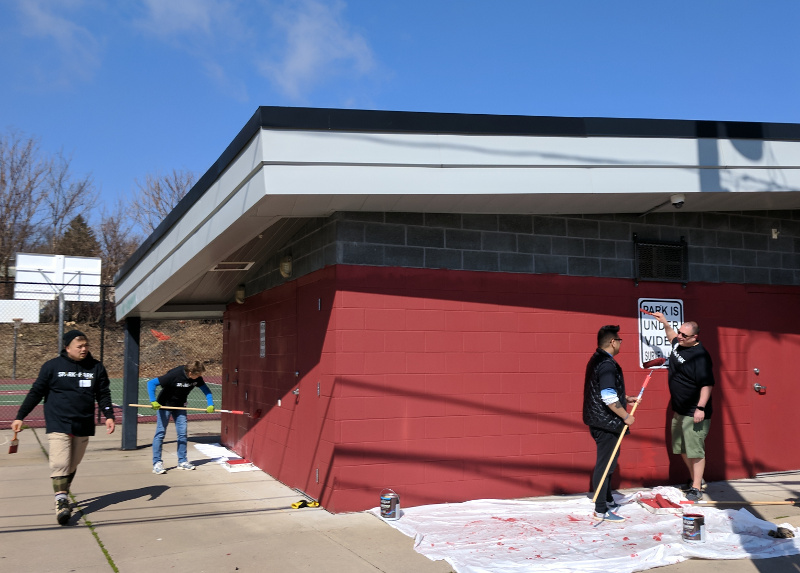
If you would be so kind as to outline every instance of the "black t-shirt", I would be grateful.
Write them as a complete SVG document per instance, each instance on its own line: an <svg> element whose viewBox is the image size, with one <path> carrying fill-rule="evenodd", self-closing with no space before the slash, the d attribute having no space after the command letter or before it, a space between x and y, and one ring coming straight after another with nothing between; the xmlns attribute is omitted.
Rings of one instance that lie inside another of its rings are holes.
<svg viewBox="0 0 800 573"><path fill-rule="evenodd" d="M712 361L709 354L700 342L691 347L684 347L679 345L676 338L672 340L673 350L669 358L669 369L668 380L673 411L683 416L693 416L700 397L701 389L706 386L713 386L715 382L712 369ZM710 397L705 406L705 418L710 419L713 412L712 400Z"/></svg>
<svg viewBox="0 0 800 573"><path fill-rule="evenodd" d="M206 384L201 376L193 380L186 375L184 366L179 366L158 377L158 382L162 389L157 398L157 400L161 405L175 407L182 407L186 405L187 398L192 389L196 387L204 386Z"/></svg>

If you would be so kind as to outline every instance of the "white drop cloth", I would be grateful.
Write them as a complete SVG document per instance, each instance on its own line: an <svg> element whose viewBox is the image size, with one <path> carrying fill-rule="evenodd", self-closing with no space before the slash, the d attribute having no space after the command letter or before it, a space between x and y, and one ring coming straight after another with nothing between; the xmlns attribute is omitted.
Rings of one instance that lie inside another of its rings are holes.
<svg viewBox="0 0 800 573"><path fill-rule="evenodd" d="M251 464L232 465L227 463L232 460L242 460L242 458L233 452L218 444L208 444L198 443L193 446L204 455L213 461L220 464L230 472L251 471L259 469Z"/></svg>
<svg viewBox="0 0 800 573"><path fill-rule="evenodd" d="M593 504L588 497L538 500L477 500L463 503L431 505L403 509L399 520L385 522L415 540L415 550L433 560L445 559L457 573L501 573L582 571L592 573L623 573L639 571L675 563L691 558L716 559L755 559L800 554L800 538L778 539L768 536L768 531L777 529L776 525L756 518L745 509L721 509L699 505L691 506L690 513L703 513L706 525L706 543L694 543L682 541L682 515L664 515L651 513L635 501L639 498L653 498L657 493L674 502L685 499L679 490L669 487L651 489L617 500L623 504L619 512L627 520L622 523L600 522L593 520ZM799 535L800 531L789 524L780 524ZM369 510L379 518L380 507Z"/></svg>

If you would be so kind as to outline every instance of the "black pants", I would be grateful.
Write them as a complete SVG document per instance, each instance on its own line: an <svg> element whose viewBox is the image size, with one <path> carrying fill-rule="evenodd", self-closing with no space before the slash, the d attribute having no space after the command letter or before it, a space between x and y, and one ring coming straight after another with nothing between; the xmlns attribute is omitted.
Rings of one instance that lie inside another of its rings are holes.
<svg viewBox="0 0 800 573"><path fill-rule="evenodd" d="M597 449L597 458L592 480L593 492L598 491L598 485L602 477L614 449L619 438L619 434L595 427L590 427L591 434L596 443ZM617 462L619 455L619 450L618 450L600 489L595 504L595 511L599 513L605 513L608 509L607 504L613 501L613 497L611 494L611 482L613 474L617 466Z"/></svg>

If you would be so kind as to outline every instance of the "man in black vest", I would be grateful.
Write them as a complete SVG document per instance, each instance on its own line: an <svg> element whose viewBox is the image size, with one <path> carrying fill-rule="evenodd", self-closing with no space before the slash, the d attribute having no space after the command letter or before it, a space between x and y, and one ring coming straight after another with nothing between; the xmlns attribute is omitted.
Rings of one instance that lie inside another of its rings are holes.
<svg viewBox="0 0 800 573"><path fill-rule="evenodd" d="M600 482L621 433L634 423L634 416L627 412L627 404L636 402L637 396L626 396L623 373L621 368L614 358L620 351L622 339L618 335L620 326L607 325L600 328L597 337L598 347L587 364L585 376L583 411L583 421L589 428L597 447L597 458L592 480L593 490L598 492L593 517L598 520L621 522L626 519L616 513L618 507L613 498L610 485L619 454L618 450L604 482Z"/></svg>

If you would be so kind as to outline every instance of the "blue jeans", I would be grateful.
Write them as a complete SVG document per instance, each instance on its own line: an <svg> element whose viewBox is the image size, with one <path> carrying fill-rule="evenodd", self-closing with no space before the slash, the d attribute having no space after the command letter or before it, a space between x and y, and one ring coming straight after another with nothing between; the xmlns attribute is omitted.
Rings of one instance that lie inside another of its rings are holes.
<svg viewBox="0 0 800 573"><path fill-rule="evenodd" d="M157 418L157 426L152 446L153 452L153 464L162 461L162 446L169 420L170 414L174 418L177 435L177 447L178 463L188 461L187 456L187 415L186 410L167 410L161 409L156 412Z"/></svg>

